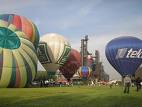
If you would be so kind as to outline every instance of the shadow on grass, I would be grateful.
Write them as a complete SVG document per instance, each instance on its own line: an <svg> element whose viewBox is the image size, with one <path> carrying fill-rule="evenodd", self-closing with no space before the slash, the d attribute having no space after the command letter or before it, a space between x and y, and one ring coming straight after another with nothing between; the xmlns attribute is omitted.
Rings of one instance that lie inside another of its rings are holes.
<svg viewBox="0 0 142 107"><path fill-rule="evenodd" d="M87 95L78 95L74 94L70 95L70 94L68 95L52 96L46 97L42 97L42 96L39 98L32 98L28 99L20 97L14 97L0 98L0 107L142 107L142 101L141 97L136 97L128 95L116 96L94 96L94 95L90 97Z"/></svg>

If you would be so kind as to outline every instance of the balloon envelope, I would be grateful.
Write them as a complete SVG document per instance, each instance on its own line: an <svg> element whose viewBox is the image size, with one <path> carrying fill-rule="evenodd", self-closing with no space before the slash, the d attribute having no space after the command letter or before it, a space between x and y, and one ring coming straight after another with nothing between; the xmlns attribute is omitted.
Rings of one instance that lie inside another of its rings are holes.
<svg viewBox="0 0 142 107"><path fill-rule="evenodd" d="M39 59L44 68L49 72L47 73L55 74L55 73L59 67L63 65L66 61L69 55L71 48L70 44L67 41L64 37L58 34L52 33L44 35L40 38L41 42L39 43L38 54Z"/></svg>
<svg viewBox="0 0 142 107"><path fill-rule="evenodd" d="M77 69L81 66L81 57L80 53L76 50L75 49L71 49L70 55L69 56L66 62L63 66L59 67L61 68L59 69L67 80L70 81L70 77L71 79L72 77L75 73L76 71L77 73Z"/></svg>
<svg viewBox="0 0 142 107"><path fill-rule="evenodd" d="M36 50L32 42L32 39L34 43L34 38L32 37L36 35L34 34L29 35L28 32L32 32L34 30L30 30L35 27L35 26L30 29L29 27L27 19L17 15L11 14L2 14L4 15L0 15L0 87L24 87L29 84L31 83L31 82L35 77L35 75L37 71L37 61ZM30 21L29 23L32 24Z"/></svg>
<svg viewBox="0 0 142 107"><path fill-rule="evenodd" d="M96 68L96 65L95 60L94 60L92 55L88 55L87 60L87 66L91 68L92 72L92 74L90 74L96 76L96 70L95 72Z"/></svg>
<svg viewBox="0 0 142 107"><path fill-rule="evenodd" d="M16 30L15 32L12 28L9 32L9 29L11 28L3 28L3 30L0 28L0 65L0 87L24 87L29 84L31 83L31 82L35 77L35 76L37 69L37 60L36 51L32 43L28 40L20 37L21 35L25 36L24 33L21 32ZM5 41L6 42L2 43L1 42ZM4 29L8 29L6 30L4 30ZM2 37L5 36L5 38ZM11 37L12 35L12 39Z"/></svg>
<svg viewBox="0 0 142 107"><path fill-rule="evenodd" d="M90 55L88 55L87 58L87 66L90 66L91 68L91 64L92 65L94 61L92 56Z"/></svg>
<svg viewBox="0 0 142 107"><path fill-rule="evenodd" d="M80 77L84 80L88 79L91 75L91 68L87 66L83 66L81 67L80 67L78 72Z"/></svg>
<svg viewBox="0 0 142 107"><path fill-rule="evenodd" d="M122 75L127 75L125 74L133 75L137 69L142 63L142 40L139 39L135 37L131 37L129 36L127 37L122 37L116 38L112 40L107 44L105 52L106 54L106 56L110 64Z"/></svg>

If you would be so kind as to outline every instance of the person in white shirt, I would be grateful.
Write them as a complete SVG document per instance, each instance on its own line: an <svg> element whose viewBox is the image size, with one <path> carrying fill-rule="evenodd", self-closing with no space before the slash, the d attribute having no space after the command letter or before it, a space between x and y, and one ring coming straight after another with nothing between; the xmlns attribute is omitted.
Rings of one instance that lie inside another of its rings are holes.
<svg viewBox="0 0 142 107"><path fill-rule="evenodd" d="M131 79L129 75L126 75L124 78L124 93L129 93L130 88L131 84Z"/></svg>

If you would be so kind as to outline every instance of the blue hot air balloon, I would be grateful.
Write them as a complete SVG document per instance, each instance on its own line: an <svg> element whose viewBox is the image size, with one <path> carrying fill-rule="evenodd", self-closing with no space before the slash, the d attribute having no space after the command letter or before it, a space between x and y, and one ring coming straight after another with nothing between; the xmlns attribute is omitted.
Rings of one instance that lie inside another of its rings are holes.
<svg viewBox="0 0 142 107"><path fill-rule="evenodd" d="M135 37L128 36L126 37L119 37L112 40L107 44L105 52L107 58L109 62L117 71L118 72L123 76L124 75L133 75L137 69L142 63L142 40L139 39Z"/></svg>
<svg viewBox="0 0 142 107"><path fill-rule="evenodd" d="M91 74L92 71L90 67L86 66L81 66L78 71L80 77L84 80L86 80L90 78Z"/></svg>

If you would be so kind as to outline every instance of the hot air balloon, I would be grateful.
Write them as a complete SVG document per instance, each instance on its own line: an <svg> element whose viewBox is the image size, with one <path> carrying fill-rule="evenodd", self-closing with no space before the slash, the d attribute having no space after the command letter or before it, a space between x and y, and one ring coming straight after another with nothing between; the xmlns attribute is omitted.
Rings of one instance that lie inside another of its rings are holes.
<svg viewBox="0 0 142 107"><path fill-rule="evenodd" d="M24 33L26 34L24 36L33 43L35 47L37 47L39 42L39 33L37 29L37 28L33 22L22 16L21 16L14 14L0 14L0 25L3 25L5 27L11 27L11 24L14 28L15 29L16 29L23 32ZM7 23L9 24L4 24Z"/></svg>
<svg viewBox="0 0 142 107"><path fill-rule="evenodd" d="M92 75L95 76L96 76L96 70L95 72L96 68L96 64L95 60L94 60L92 55L88 55L87 58L87 66L91 68L92 72Z"/></svg>
<svg viewBox="0 0 142 107"><path fill-rule="evenodd" d="M47 34L41 37L40 40L41 42L39 43L38 50L38 56L39 60L45 69L47 70L49 76L50 75L54 75L59 67L63 65L66 61L69 55L71 48L71 47L68 41L62 36L58 34L52 33L48 33L50 34Z"/></svg>
<svg viewBox="0 0 142 107"><path fill-rule="evenodd" d="M87 66L83 66L79 68L78 72L80 77L84 80L86 80L90 78L91 74L91 68Z"/></svg>
<svg viewBox="0 0 142 107"><path fill-rule="evenodd" d="M125 75L133 75L137 69L142 63L142 40L139 39L135 37L128 36L126 37L119 37L112 40L107 44L105 52L107 58L109 62L122 76Z"/></svg>
<svg viewBox="0 0 142 107"><path fill-rule="evenodd" d="M36 54L35 44L37 45L39 41L38 37L39 35L38 31L36 27L32 22L25 18L17 15L11 14L4 14L0 15L0 87L24 87L31 83L31 82L35 77L37 69L37 59L38 61Z"/></svg>
<svg viewBox="0 0 142 107"><path fill-rule="evenodd" d="M93 57L92 55L88 55L87 58L87 67L88 65L90 68L93 63L94 62Z"/></svg>
<svg viewBox="0 0 142 107"><path fill-rule="evenodd" d="M77 69L81 66L81 57L80 53L76 50L75 49L71 49L70 55L69 56L66 62L63 66L59 67L61 68L59 69L67 80L70 81L70 77L71 79L72 77L75 73L76 71L77 73Z"/></svg>
<svg viewBox="0 0 142 107"><path fill-rule="evenodd" d="M27 39L25 39L26 34L22 32L17 30L14 25L8 23L0 20L0 87L24 87L29 84L31 83L31 82L35 77L35 76L37 69L37 60L36 51L34 45Z"/></svg>

